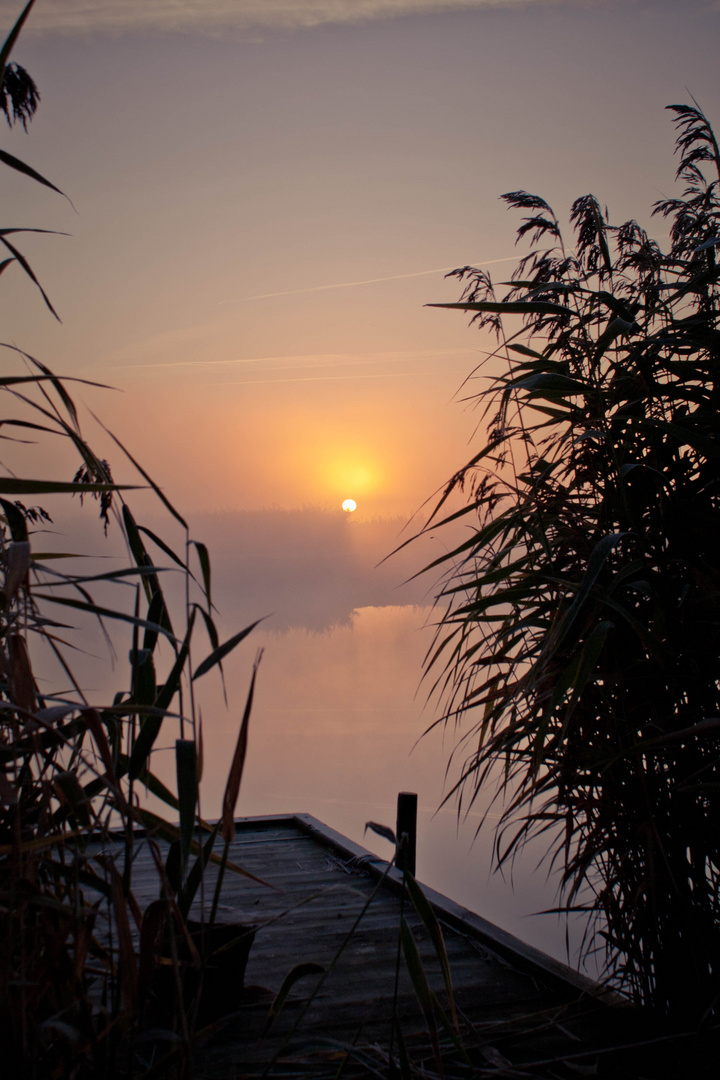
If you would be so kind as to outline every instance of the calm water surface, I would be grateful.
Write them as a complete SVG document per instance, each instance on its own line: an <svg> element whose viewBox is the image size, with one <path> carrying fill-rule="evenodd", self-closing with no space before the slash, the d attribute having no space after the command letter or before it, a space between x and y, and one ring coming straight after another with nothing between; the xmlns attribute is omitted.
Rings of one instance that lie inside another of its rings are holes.
<svg viewBox="0 0 720 1080"><path fill-rule="evenodd" d="M434 717L420 682L422 661L431 638L429 607L400 606L359 608L350 625L315 634L302 629L256 635L256 644L266 649L260 669L247 764L237 811L242 815L307 812L384 857L392 856L390 844L364 828L368 819L394 827L396 793L402 789L419 793L418 879L560 959L567 960L564 925L555 916L532 914L555 904L554 889L544 866L538 867L543 848L526 849L515 863L512 879L491 873L492 817L478 837L475 833L490 796L483 796L476 809L459 822L455 806L440 807L447 790L446 769L453 733L437 730L420 737ZM204 814L218 816L227 765L232 755L240 709L222 713L204 719L206 771L203 786ZM232 671L227 689L232 702L243 702L251 660Z"/></svg>
<svg viewBox="0 0 720 1080"><path fill-rule="evenodd" d="M224 663L228 704L214 675L204 677L198 687L203 726L204 772L201 788L202 812L207 817L219 816L227 772L233 754L255 654L263 648L251 725L249 749L237 811L241 815L307 812L387 859L393 855L389 843L364 828L369 820L394 827L397 792L416 791L419 798L418 879L562 960L567 958L564 925L553 915L533 914L555 905L555 892L538 846L520 853L511 877L491 873L494 814L475 835L492 793L484 793L468 816L459 820L453 804L441 806L456 773L445 774L457 733L437 729L422 737L437 715L421 680L423 660L433 639L433 611L426 581L400 585L438 553L431 545L412 547L399 559L377 566L398 541L398 522L351 523L337 514L310 510L288 513L225 514L203 522L196 532L211 545L215 599L222 640L264 615L269 616ZM112 669L94 626L72 638L85 652L75 653L91 700L103 702L124 685L130 631L119 626L113 636L118 660ZM116 536L106 543L88 528L87 510L72 529L37 538L50 550L105 552L105 560L96 569L106 571L121 550ZM153 762L154 769L173 787L175 728L167 720ZM181 578L163 576L164 589L182 599ZM170 542L163 523L147 523ZM209 646L198 644L196 664ZM116 598L99 593L99 600L110 603Z"/></svg>

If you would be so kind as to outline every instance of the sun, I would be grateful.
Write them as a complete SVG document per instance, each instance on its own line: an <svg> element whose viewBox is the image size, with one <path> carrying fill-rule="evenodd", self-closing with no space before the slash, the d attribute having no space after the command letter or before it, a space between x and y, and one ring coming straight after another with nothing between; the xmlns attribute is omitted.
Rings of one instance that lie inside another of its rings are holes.
<svg viewBox="0 0 720 1080"><path fill-rule="evenodd" d="M356 510L357 506L356 502L352 499L345 499L342 504L342 508L345 512L350 513Z"/></svg>

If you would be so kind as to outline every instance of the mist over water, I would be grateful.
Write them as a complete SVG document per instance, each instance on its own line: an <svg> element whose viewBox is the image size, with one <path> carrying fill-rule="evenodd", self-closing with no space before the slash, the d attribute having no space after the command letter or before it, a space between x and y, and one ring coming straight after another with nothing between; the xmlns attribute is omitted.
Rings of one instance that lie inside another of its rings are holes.
<svg viewBox="0 0 720 1080"><path fill-rule="evenodd" d="M363 607L426 605L432 602L434 579L418 572L442 551L430 536L393 553L414 534L404 517L365 520L341 511L310 507L297 510L272 509L250 512L234 511L202 517L202 530L211 536L214 580L222 617L241 610L254 618L267 617L266 628L275 634L292 628L319 633L352 624L354 611Z"/></svg>
<svg viewBox="0 0 720 1080"><path fill-rule="evenodd" d="M248 759L237 811L242 815L306 811L387 859L392 856L391 845L364 828L368 819L395 827L396 796L401 789L418 792L418 879L562 960L566 957L564 931L554 916L533 918L531 913L554 906L554 891L544 868L536 868L543 849L527 850L516 862L512 881L490 873L494 813L479 836L474 836L491 796L485 793L465 819L459 821L454 803L440 806L458 769L446 776L447 759L454 742L453 734L435 730L423 735L435 716L421 681L422 660L432 639L431 608L408 606L360 607L350 622L317 634L297 627L278 634L263 632L253 635L255 644L265 648L257 685ZM211 816L218 814L225 773L233 748L250 668L250 657L228 675L231 711L204 716L206 759L203 812Z"/></svg>
<svg viewBox="0 0 720 1080"><path fill-rule="evenodd" d="M219 816L228 766L233 754L256 653L263 649L251 722L248 755L237 808L238 815L307 812L386 858L393 856L389 843L364 828L370 820L394 827L397 792L407 790L418 792L418 879L561 960L567 959L564 927L555 916L532 915L555 905L554 879L548 880L542 845L520 852L510 876L490 873L495 807L476 836L494 792L486 791L460 819L453 799L443 804L458 776L464 754L447 764L460 733L433 727L438 702L428 699L432 679L423 679L423 662L433 641L437 614L431 606L438 579L432 574L413 576L440 554L432 535L381 562L410 535L403 519L356 520L340 511L309 509L218 513L190 521L191 536L208 544L212 568L212 594L222 641L260 618L260 624L223 664L227 703L215 672L196 683L205 749L200 809L207 819ZM115 664L95 624L64 635L77 650L71 659L92 703L107 703L124 686L132 629L118 624L111 633ZM34 538L34 548L93 553L98 573L119 565L123 555L116 530L104 539L92 502ZM154 753L153 770L173 787L175 726L167 719ZM170 523L137 512L137 520L182 552L183 534ZM181 603L181 577L171 569L161 577L166 594ZM102 584L94 588L97 601L119 603ZM156 565L169 566L171 562L148 541ZM126 608L132 611L134 588L128 584Z"/></svg>
<svg viewBox="0 0 720 1080"><path fill-rule="evenodd" d="M205 715L206 776L204 813L218 815L226 765L232 753L255 650L264 648L253 713L249 755L238 807L240 815L306 811L385 857L391 857L390 845L364 828L369 819L394 827L397 792L410 789L419 795L418 875L422 881L561 959L567 959L565 930L556 917L531 914L555 906L554 879L548 880L543 846L525 849L505 877L490 872L495 810L476 834L493 793L487 791L460 820L453 800L442 804L457 779L464 754L447 764L458 733L431 728L437 716L437 700L428 700L433 678L423 679L423 663L433 642L437 615L431 604L438 585L437 572L418 573L444 551L432 533L397 550L414 532L403 518L362 521L345 514L311 507L298 511L272 510L209 515L202 522L213 552L214 594L228 635L245 623L268 614L226 671L230 709L226 711L217 687L214 692L215 713Z"/></svg>

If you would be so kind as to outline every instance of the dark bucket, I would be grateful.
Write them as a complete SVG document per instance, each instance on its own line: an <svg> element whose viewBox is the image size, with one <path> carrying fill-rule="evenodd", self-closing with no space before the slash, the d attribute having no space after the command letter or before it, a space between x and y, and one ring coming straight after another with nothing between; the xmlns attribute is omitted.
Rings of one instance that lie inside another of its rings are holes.
<svg viewBox="0 0 720 1080"><path fill-rule="evenodd" d="M211 926L189 918L186 924L189 935L201 960L200 968L194 961L187 943L179 932L175 938L185 1010L189 1012L194 1006L199 992L200 998L197 1007L197 1027L203 1027L242 1008L245 972L256 931L254 927L238 923L216 923ZM158 954L160 961L153 974L150 1010L153 1026L165 1026L171 1023L176 1003L177 983L172 964L166 962L173 954L167 941Z"/></svg>

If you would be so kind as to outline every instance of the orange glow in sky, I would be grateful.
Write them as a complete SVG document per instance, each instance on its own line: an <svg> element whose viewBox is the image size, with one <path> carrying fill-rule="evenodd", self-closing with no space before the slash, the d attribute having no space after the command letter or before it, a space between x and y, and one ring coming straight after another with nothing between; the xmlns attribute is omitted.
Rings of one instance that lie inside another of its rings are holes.
<svg viewBox="0 0 720 1080"><path fill-rule="evenodd" d="M321 463L318 477L321 487L325 487L334 495L350 489L362 496L382 484L382 470L377 462L367 463L367 455L364 463L362 453L339 450L329 451Z"/></svg>
<svg viewBox="0 0 720 1080"><path fill-rule="evenodd" d="M337 506L352 490L365 514L411 514L471 456L468 445L479 418L466 414L452 397L495 341L468 330L464 316L423 306L458 299L460 287L437 268L482 264L500 281L512 271L515 225L497 201L502 192L525 187L549 199L564 221L572 198L593 190L618 221L632 216L649 227L651 203L673 180L671 123L662 110L689 86L713 119L720 86L715 54L719 13L709 4L685 0L681 36L670 0L611 5L567 1L519 5L510 0L380 3L357 22L351 0L331 5L302 0L292 5L186 0L181 4L37 4L16 49L39 85L43 102L29 131L3 129L3 146L69 193L74 205L6 170L4 196L11 222L73 234L27 236L24 250L64 321L61 327L45 312L25 274L3 274L7 337L55 370L119 387L121 395L82 394L177 503L188 509ZM197 81L187 96L187 50L191 45ZM542 86L543 124L529 107Z"/></svg>

